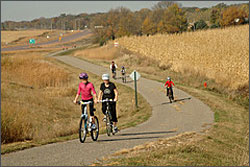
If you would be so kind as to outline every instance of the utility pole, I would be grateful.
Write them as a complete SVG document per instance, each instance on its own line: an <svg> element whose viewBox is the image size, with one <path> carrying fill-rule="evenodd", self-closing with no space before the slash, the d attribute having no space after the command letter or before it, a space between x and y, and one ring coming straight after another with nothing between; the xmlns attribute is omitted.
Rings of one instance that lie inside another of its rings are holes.
<svg viewBox="0 0 250 167"><path fill-rule="evenodd" d="M51 20L51 32L52 30L52 18Z"/></svg>
<svg viewBox="0 0 250 167"><path fill-rule="evenodd" d="M64 33L66 33L66 22L64 20Z"/></svg>

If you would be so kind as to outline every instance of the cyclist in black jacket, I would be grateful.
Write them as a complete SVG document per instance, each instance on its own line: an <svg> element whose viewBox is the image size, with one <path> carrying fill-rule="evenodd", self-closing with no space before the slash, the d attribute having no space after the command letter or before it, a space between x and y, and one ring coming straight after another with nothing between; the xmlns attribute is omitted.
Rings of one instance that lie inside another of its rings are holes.
<svg viewBox="0 0 250 167"><path fill-rule="evenodd" d="M118 92L116 87L114 83L110 82L109 79L110 79L109 74L103 74L102 77L103 82L100 87L100 91L98 97L98 101L107 99L105 98L111 99L115 101L114 103L110 103L112 120L111 120L114 124L114 131L117 132L118 130L117 125L118 119L117 121L116 108L116 102L118 99ZM105 116L106 111L106 103L102 103L102 111L104 115L105 115L104 119L106 119L106 114Z"/></svg>

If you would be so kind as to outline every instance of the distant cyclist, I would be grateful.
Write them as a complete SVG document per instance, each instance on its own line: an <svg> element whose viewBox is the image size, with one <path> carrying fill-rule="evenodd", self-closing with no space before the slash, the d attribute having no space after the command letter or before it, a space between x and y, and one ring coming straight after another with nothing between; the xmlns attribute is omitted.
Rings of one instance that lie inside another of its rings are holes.
<svg viewBox="0 0 250 167"><path fill-rule="evenodd" d="M118 68L116 64L115 64L113 60L111 66L110 64L110 69L112 73L112 76L115 80L116 72L117 67Z"/></svg>
<svg viewBox="0 0 250 167"><path fill-rule="evenodd" d="M174 83L172 82L170 77L168 77L166 82L164 86L166 87L167 91L167 96L169 96L169 89L172 96L173 101L174 100L173 89L172 88L172 84L174 87Z"/></svg>
<svg viewBox="0 0 250 167"><path fill-rule="evenodd" d="M124 66L122 66L121 73L123 77L126 73L126 70Z"/></svg>
<svg viewBox="0 0 250 167"><path fill-rule="evenodd" d="M110 110L112 119L111 121L114 123L114 131L117 132L118 132L117 123L118 122L116 112L116 102L118 99L118 92L116 87L114 83L110 82L109 79L110 79L109 74L103 74L102 77L103 82L100 86L100 91L98 97L99 102L100 100L111 99L115 101L115 102L110 103L111 111ZM107 105L106 103L102 103L102 111L105 116L104 115L104 120L106 120L106 111Z"/></svg>
<svg viewBox="0 0 250 167"><path fill-rule="evenodd" d="M126 83L126 70L124 66L123 65L121 71L122 79L123 83Z"/></svg>
<svg viewBox="0 0 250 167"><path fill-rule="evenodd" d="M92 101L89 105L90 114L92 122L92 128L95 129L94 114L94 102L97 103L97 95L94 86L91 82L88 81L88 77L87 73L80 73L79 75L79 79L82 81L79 84L77 94L75 98L74 103L76 103L78 98L80 95L81 94L82 101L85 102ZM84 112L84 107L86 106L82 106L82 115ZM94 100L93 100L93 96L94 94ZM93 95L92 96L91 91L93 94Z"/></svg>

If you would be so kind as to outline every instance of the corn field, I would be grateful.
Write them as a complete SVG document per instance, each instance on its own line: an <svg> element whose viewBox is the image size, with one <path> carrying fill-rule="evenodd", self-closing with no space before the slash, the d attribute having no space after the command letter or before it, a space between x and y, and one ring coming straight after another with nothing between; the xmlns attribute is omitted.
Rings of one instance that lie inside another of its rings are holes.
<svg viewBox="0 0 250 167"><path fill-rule="evenodd" d="M216 82L233 89L235 89L239 86L249 82L249 25L245 25L243 26L238 26L221 29L216 29L203 31L187 32L180 34L168 35L170 34L159 34L152 36L143 36L139 37L135 36L131 37L125 37L117 39L120 47L125 48L133 52L138 53L141 55L155 59L163 66L169 66L173 71L185 73L186 70L192 70L197 73L198 72L212 79L215 79Z"/></svg>

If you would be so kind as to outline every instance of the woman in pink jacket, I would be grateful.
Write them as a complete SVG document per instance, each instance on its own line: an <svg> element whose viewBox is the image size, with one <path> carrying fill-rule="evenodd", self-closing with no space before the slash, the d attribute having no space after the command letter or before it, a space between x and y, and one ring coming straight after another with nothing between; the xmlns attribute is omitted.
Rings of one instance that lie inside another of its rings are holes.
<svg viewBox="0 0 250 167"><path fill-rule="evenodd" d="M85 102L91 101L93 102L89 104L90 115L92 122L92 128L95 128L94 115L94 102L97 103L97 97L95 89L93 84L92 83L88 81L88 77L87 73L80 73L79 75L79 79L82 81L79 84L77 94L75 98L74 103L76 103L79 96L81 95L82 101ZM86 106L82 106L82 113L84 113L84 107ZM91 93L92 91L93 95ZM94 95L94 100L93 98Z"/></svg>

